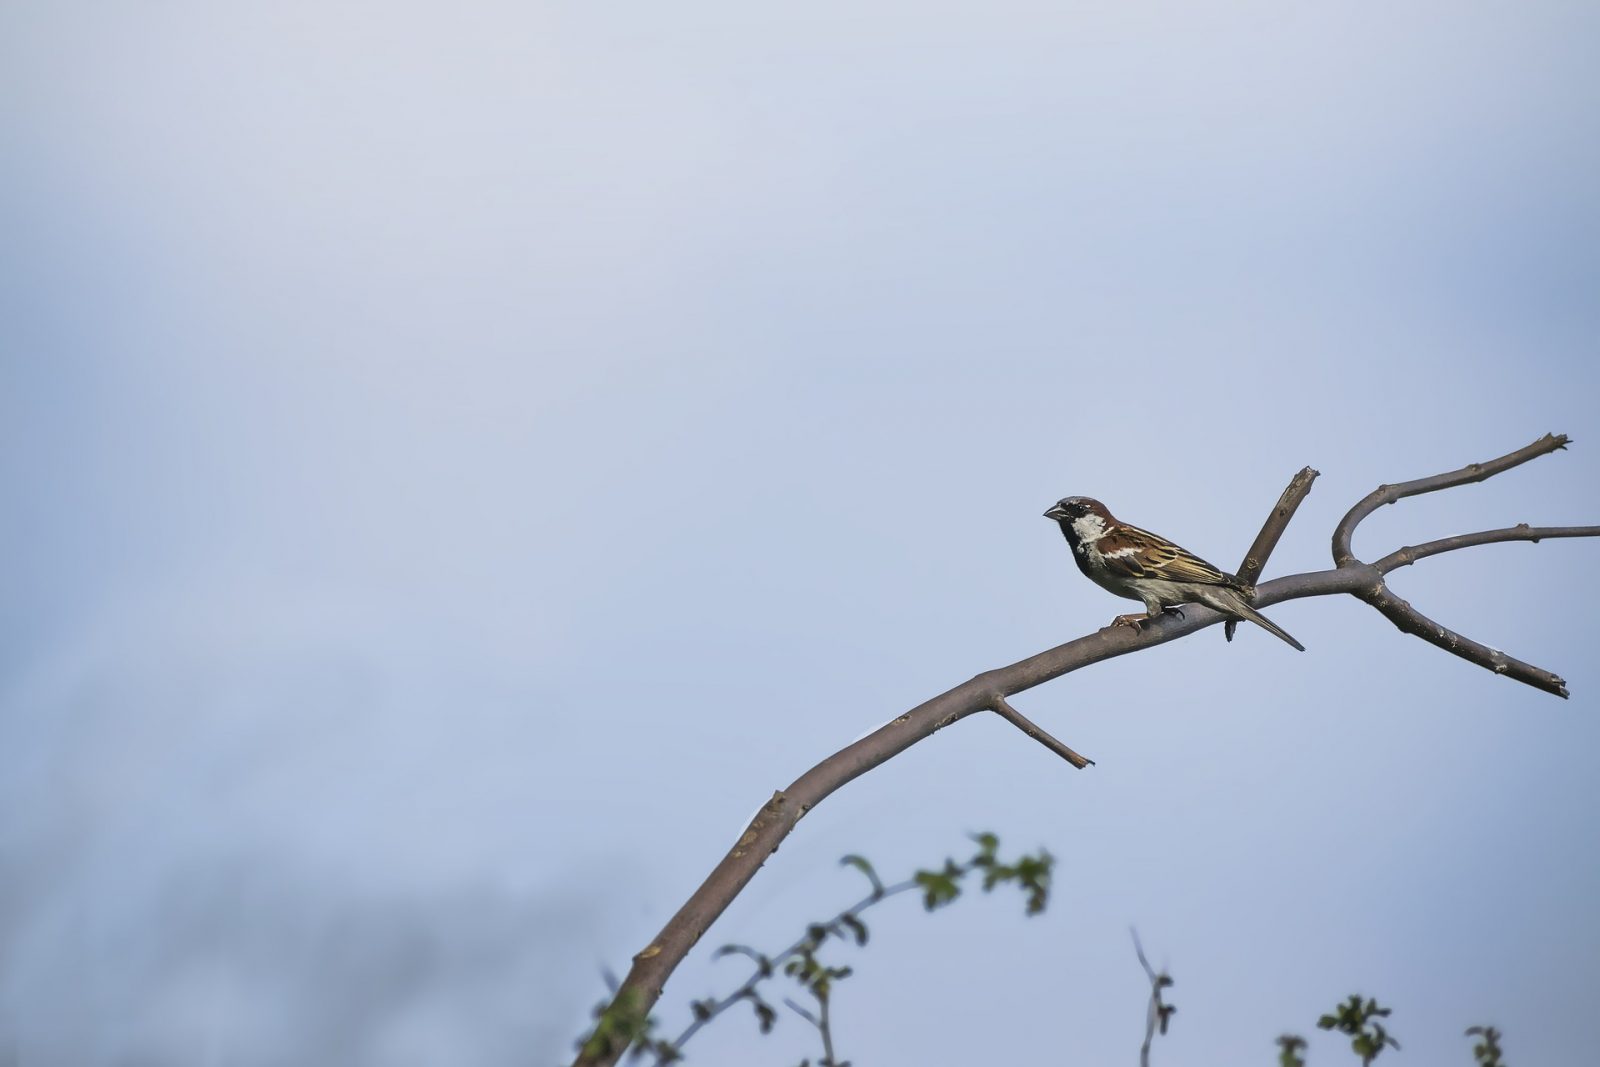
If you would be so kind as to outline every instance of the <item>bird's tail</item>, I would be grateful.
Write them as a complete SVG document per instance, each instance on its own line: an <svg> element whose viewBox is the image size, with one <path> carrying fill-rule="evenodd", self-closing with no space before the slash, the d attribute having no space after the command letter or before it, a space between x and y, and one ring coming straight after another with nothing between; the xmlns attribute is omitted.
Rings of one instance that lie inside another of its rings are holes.
<svg viewBox="0 0 1600 1067"><path fill-rule="evenodd" d="M1242 602L1234 606L1238 614L1244 618L1267 630L1299 651L1305 651L1304 646L1288 633L1280 627L1248 605Z"/></svg>
<svg viewBox="0 0 1600 1067"><path fill-rule="evenodd" d="M1255 610L1248 602L1254 590L1248 587L1236 588L1224 587L1213 592L1212 596L1205 598L1202 602L1213 608L1226 614L1247 620L1265 629L1301 652L1306 649L1293 637L1276 624Z"/></svg>

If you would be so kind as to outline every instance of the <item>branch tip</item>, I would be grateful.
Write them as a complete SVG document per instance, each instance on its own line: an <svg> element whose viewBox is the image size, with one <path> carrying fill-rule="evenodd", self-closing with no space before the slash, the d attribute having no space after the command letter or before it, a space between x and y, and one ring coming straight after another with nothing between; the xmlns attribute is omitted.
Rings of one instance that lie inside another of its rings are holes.
<svg viewBox="0 0 1600 1067"><path fill-rule="evenodd" d="M1356 594L1385 616L1402 632L1410 634L1498 675L1507 677L1560 697L1567 697L1564 680L1553 673L1505 654L1453 631L1420 613L1407 602L1393 594L1382 582L1375 589Z"/></svg>
<svg viewBox="0 0 1600 1067"><path fill-rule="evenodd" d="M1289 522L1308 493L1319 472L1307 465L1292 477L1249 548L1236 576L1248 586L1254 586ZM1231 642L1238 624L1236 619L1228 619L1224 626L1224 638Z"/></svg>
<svg viewBox="0 0 1600 1067"><path fill-rule="evenodd" d="M1086 758L1061 742L1020 713L1000 694L996 694L990 700L989 707L1029 737L1037 741L1052 752L1066 760L1077 769L1082 770L1096 762Z"/></svg>

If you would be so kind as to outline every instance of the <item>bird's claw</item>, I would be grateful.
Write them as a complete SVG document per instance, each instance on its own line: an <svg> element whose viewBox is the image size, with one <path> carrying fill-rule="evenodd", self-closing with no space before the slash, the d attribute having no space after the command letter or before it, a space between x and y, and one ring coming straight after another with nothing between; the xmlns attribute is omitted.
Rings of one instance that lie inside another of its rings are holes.
<svg viewBox="0 0 1600 1067"><path fill-rule="evenodd" d="M1181 607L1175 605L1164 608L1161 612L1153 614L1147 613L1143 614L1135 613L1120 615L1113 619L1110 625L1114 627L1119 626L1128 626L1133 628L1137 631L1141 631L1151 622L1165 614L1175 614L1181 622L1185 619L1185 615Z"/></svg>

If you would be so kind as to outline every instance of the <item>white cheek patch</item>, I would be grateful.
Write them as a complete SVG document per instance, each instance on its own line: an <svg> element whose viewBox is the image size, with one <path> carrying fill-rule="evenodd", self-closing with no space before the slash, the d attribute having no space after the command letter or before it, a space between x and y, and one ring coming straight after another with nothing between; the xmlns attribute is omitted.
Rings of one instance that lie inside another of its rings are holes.
<svg viewBox="0 0 1600 1067"><path fill-rule="evenodd" d="M1073 521L1073 526L1080 539L1087 543L1092 543L1099 540L1107 532L1102 519L1098 515L1087 514Z"/></svg>

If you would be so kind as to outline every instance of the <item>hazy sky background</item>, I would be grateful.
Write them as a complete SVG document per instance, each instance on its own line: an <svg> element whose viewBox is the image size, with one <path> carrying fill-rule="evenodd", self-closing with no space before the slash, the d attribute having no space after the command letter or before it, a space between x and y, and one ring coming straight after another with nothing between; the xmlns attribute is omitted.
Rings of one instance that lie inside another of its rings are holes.
<svg viewBox="0 0 1600 1067"><path fill-rule="evenodd" d="M563 1060L605 986L678 906L771 792L855 737L976 672L1033 654L1134 609L1082 580L1043 508L1073 492L1233 567L1291 473L1306 463L1324 472L1268 572L1325 567L1335 520L1373 486L1486 459L1558 430L1576 446L1485 484L1385 508L1361 528L1358 555L1488 526L1599 522L1600 9L1591 4L491 3L0 2L0 582L0 1063L33 1064L543 1065ZM1591 1054L1600 972L1600 672L1595 659L1600 543L1486 546L1397 573L1393 587L1433 617L1567 677L1569 703L1496 678L1404 635L1355 600L1298 601L1272 610L1306 655L1248 627L1230 647L1215 629L1021 695L1016 704L1100 765L1081 775L987 716L945 730L813 811L667 987L667 1022L744 975L708 950L731 939L774 949L860 892L838 855L863 852L891 878L966 851L971 830L1060 858L1049 914L1026 921L1018 899L964 900L940 915L886 904L834 1010L840 1054L859 1064L1135 1063L1148 991L1125 928L1179 979L1161 1065L1274 1063L1273 1042L1357 989L1392 1003L1404 1064L1467 1064L1466 1025L1498 1024L1512 1063L1578 1063ZM692 1064L786 1064L817 1053L807 1024L788 1016L770 1039L734 1016L689 1046ZM1345 1062L1342 1044L1319 1034L1312 1063Z"/></svg>

